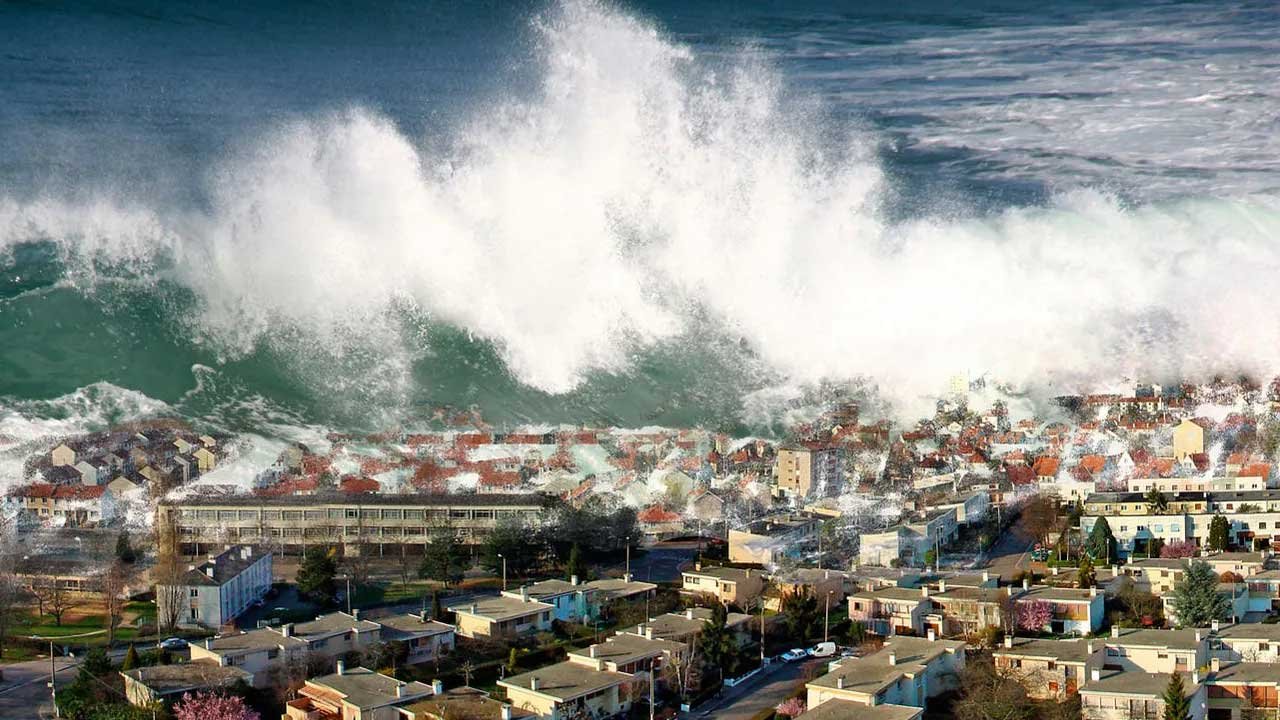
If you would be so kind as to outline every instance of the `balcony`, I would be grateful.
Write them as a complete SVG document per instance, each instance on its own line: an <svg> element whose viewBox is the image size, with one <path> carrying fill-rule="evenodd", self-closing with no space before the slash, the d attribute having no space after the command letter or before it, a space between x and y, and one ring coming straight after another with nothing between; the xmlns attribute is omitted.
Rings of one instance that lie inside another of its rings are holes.
<svg viewBox="0 0 1280 720"><path fill-rule="evenodd" d="M285 707L286 717L292 720L340 720L341 712L335 713L328 707L318 704L310 697L302 697L287 702Z"/></svg>

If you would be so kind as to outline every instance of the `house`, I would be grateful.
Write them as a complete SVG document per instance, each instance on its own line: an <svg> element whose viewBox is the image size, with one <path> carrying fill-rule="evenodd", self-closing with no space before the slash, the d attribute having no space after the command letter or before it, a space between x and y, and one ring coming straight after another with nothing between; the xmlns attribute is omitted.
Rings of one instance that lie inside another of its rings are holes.
<svg viewBox="0 0 1280 720"><path fill-rule="evenodd" d="M925 618L933 609L928 588L915 589L902 587L884 587L856 592L848 598L848 613L851 620L862 622L869 632L883 636L902 635L923 635L925 631Z"/></svg>
<svg viewBox="0 0 1280 720"><path fill-rule="evenodd" d="M657 638L652 639L632 634L615 634L602 643L595 644L583 649L569 649L568 657L582 664L594 665L598 662L603 663L604 669L631 674L657 669L676 659L687 659L690 647L685 643Z"/></svg>
<svg viewBox="0 0 1280 720"><path fill-rule="evenodd" d="M1206 444L1205 428L1192 419L1184 419L1174 428L1172 438L1174 459L1181 461L1192 455L1204 453Z"/></svg>
<svg viewBox="0 0 1280 720"><path fill-rule="evenodd" d="M720 496L706 488L695 491L690 495L686 512L686 517L708 524L721 522L724 518L725 501Z"/></svg>
<svg viewBox="0 0 1280 720"><path fill-rule="evenodd" d="M595 616L598 611L598 594L596 590L580 583L578 576L573 576L570 581L555 579L545 580L522 587L519 591L503 591L502 596L522 600L526 595L534 600L554 606L554 618L564 622L582 622Z"/></svg>
<svg viewBox="0 0 1280 720"><path fill-rule="evenodd" d="M357 609L352 615L340 612L319 616L314 620L302 623L287 623L277 628L264 628L205 639L202 643L191 643L190 650L192 661L208 658L221 664L239 667L253 675L253 685L260 688L287 684L289 671L293 666L311 659L324 659L340 657L351 652L366 652L381 642L381 625L360 618Z"/></svg>
<svg viewBox="0 0 1280 720"><path fill-rule="evenodd" d="M539 632L551 631L554 609L553 605L533 600L525 591L517 598L501 595L496 597L478 598L464 605L455 605L448 608L456 617L458 634L470 638L485 637L499 639L510 639Z"/></svg>
<svg viewBox="0 0 1280 720"><path fill-rule="evenodd" d="M759 570L725 567L705 566L698 562L693 570L687 570L682 573L682 593L697 595L710 595L720 602L747 608L760 596L765 586L765 577Z"/></svg>
<svg viewBox="0 0 1280 720"><path fill-rule="evenodd" d="M923 565L928 552L949 545L958 535L958 526L955 508L931 509L921 518L892 526L880 532L862 534L859 555L859 564L887 566L894 560L907 565Z"/></svg>
<svg viewBox="0 0 1280 720"><path fill-rule="evenodd" d="M895 705L923 708L929 698L956 688L965 665L965 644L960 641L939 640L933 633L926 638L897 636L887 639L882 648L868 655L838 660L830 663L830 672L806 684L808 707L814 709L829 701L844 700L868 706Z"/></svg>
<svg viewBox="0 0 1280 720"><path fill-rule="evenodd" d="M843 483L843 448L814 443L782 447L777 451L774 469L775 484L779 495L796 498L806 498L815 492L824 496L836 492Z"/></svg>
<svg viewBox="0 0 1280 720"><path fill-rule="evenodd" d="M930 594L929 599L933 604L934 612L926 618L926 624L945 636L966 635L978 632L989 626L1003 627L1006 609L1014 604L1014 588L1007 586L1002 588L987 588L949 587L944 591Z"/></svg>
<svg viewBox="0 0 1280 720"><path fill-rule="evenodd" d="M618 631L618 635L635 635L650 639L670 640L690 644L702 633L706 623L713 616L710 608L687 608L680 612L667 613L635 626ZM745 642L749 635L749 625L751 617L743 613L729 612L726 618L726 628L733 634L740 644Z"/></svg>
<svg viewBox="0 0 1280 720"><path fill-rule="evenodd" d="M196 466L199 473L203 474L214 469L216 465L216 456L208 447L199 447L191 454L196 462Z"/></svg>
<svg viewBox="0 0 1280 720"><path fill-rule="evenodd" d="M923 708L897 705L887 705L867 706L861 703L847 700L830 700L797 716L796 720L920 720L923 716Z"/></svg>
<svg viewBox="0 0 1280 720"><path fill-rule="evenodd" d="M684 529L684 523L683 516L678 513L668 510L660 504L655 504L637 513L637 521L641 530L646 536L658 539L679 535Z"/></svg>
<svg viewBox="0 0 1280 720"><path fill-rule="evenodd" d="M498 685L506 690L508 700L514 707L527 712L541 720L577 717L608 718L626 713L630 708L634 693L626 691L633 679L633 675L603 669L602 664L589 665L570 660L499 680Z"/></svg>
<svg viewBox="0 0 1280 720"><path fill-rule="evenodd" d="M76 450L64 443L54 447L50 454L51 464L55 467L75 465L77 455Z"/></svg>
<svg viewBox="0 0 1280 720"><path fill-rule="evenodd" d="M652 598L656 591L656 584L634 580L629 573L620 578L606 578L588 582L586 586L596 592L601 605L616 601L632 601Z"/></svg>
<svg viewBox="0 0 1280 720"><path fill-rule="evenodd" d="M786 557L797 557L812 544L816 543L824 518L807 512L777 514L756 520L741 528L728 530L729 562L740 563L750 563L768 566L776 565Z"/></svg>
<svg viewBox="0 0 1280 720"><path fill-rule="evenodd" d="M396 708L403 720L532 720L534 714L526 710L515 708L503 701L492 698L485 691L470 687L461 687L442 692L436 692L432 697L402 706Z"/></svg>
<svg viewBox="0 0 1280 720"><path fill-rule="evenodd" d="M308 679L298 691L298 697L287 702L281 720L400 720L403 716L398 710L398 706L408 705L434 695L434 687L418 682L407 683L362 667L346 669L344 661L338 660L334 674Z"/></svg>
<svg viewBox="0 0 1280 720"><path fill-rule="evenodd" d="M147 666L120 672L124 685L126 697L131 704L140 707L150 707L157 702L177 701L184 693L233 686L240 682L251 683L253 675L237 667L221 665L215 662L206 660L182 664Z"/></svg>
<svg viewBox="0 0 1280 720"><path fill-rule="evenodd" d="M412 665L436 660L452 652L456 644L456 628L452 625L432 620L425 611L418 614L402 614L379 618L377 622L381 627L381 639L385 642L402 642L407 646L408 654L405 664Z"/></svg>
<svg viewBox="0 0 1280 720"><path fill-rule="evenodd" d="M993 660L997 669L1021 681L1031 697L1044 700L1062 700L1075 693L1088 682L1091 670L1102 668L1105 652L1101 642L1092 640L1048 640L1021 638L1006 635L1002 646L993 650Z"/></svg>
<svg viewBox="0 0 1280 720"><path fill-rule="evenodd" d="M797 568L786 573L775 575L771 580L776 591L766 603L766 607L776 611L780 610L782 598L790 594L807 592L817 599L820 607L826 602L833 606L838 606L846 601L844 574L836 570L809 568Z"/></svg>
<svg viewBox="0 0 1280 720"><path fill-rule="evenodd" d="M1101 628L1104 615L1104 597L1096 587L1084 589L1043 586L1027 587L1024 583L1024 590L1015 600L1015 607L1039 602L1048 604L1052 610L1052 616L1047 625L1040 630L1056 634L1071 634L1086 635L1095 632Z"/></svg>
<svg viewBox="0 0 1280 720"><path fill-rule="evenodd" d="M1267 662L1228 662L1215 658L1210 661L1209 673L1205 679L1207 699L1207 717L1229 719L1274 718L1280 705L1280 676L1277 672L1277 666Z"/></svg>
<svg viewBox="0 0 1280 720"><path fill-rule="evenodd" d="M1171 677L1171 673L1138 673L1112 669L1091 669L1090 680L1079 692L1081 700L1081 715L1084 720L1129 720L1133 718L1159 718L1163 716L1164 708L1163 696ZM1184 687L1190 702L1190 720L1206 720L1207 691L1197 671L1182 673Z"/></svg>
<svg viewBox="0 0 1280 720"><path fill-rule="evenodd" d="M250 545L227 546L220 554L210 554L204 563L190 566L177 587L165 590L171 586L156 584L156 597L172 597L171 592L182 598L182 611L177 617L181 625L217 628L232 621L265 595L270 589L272 581L272 553L256 553Z"/></svg>
<svg viewBox="0 0 1280 720"><path fill-rule="evenodd" d="M1113 626L1109 636L1102 639L1105 649L1105 668L1132 672L1153 673L1188 672L1203 665L1208 659L1208 638L1206 633L1198 629L1178 629L1174 630L1121 628Z"/></svg>
<svg viewBox="0 0 1280 720"><path fill-rule="evenodd" d="M1280 625L1257 623L1220 624L1215 622L1209 639L1211 656L1227 661L1276 663L1280 662Z"/></svg>

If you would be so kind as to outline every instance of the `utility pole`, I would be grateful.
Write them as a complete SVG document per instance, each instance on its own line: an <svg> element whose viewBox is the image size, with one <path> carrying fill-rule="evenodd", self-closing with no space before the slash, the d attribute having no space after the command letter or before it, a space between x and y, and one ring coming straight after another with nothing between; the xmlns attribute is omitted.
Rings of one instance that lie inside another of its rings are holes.
<svg viewBox="0 0 1280 720"><path fill-rule="evenodd" d="M352 615L352 609L351 588L350 577L349 575L345 578L346 582L346 594L347 614Z"/></svg>
<svg viewBox="0 0 1280 720"><path fill-rule="evenodd" d="M824 618L824 643L829 640L829 614L831 597L834 591L828 590L825 597Z"/></svg>
<svg viewBox="0 0 1280 720"><path fill-rule="evenodd" d="M765 622L765 603L762 595L759 600L760 608L760 665L763 669L765 658L765 637L766 633Z"/></svg>
<svg viewBox="0 0 1280 720"><path fill-rule="evenodd" d="M655 689L656 681L655 658L650 658L650 665L649 692L649 720L655 720Z"/></svg>
<svg viewBox="0 0 1280 720"><path fill-rule="evenodd" d="M507 591L507 560L503 554L499 553L497 556L502 562L502 587L503 591Z"/></svg>
<svg viewBox="0 0 1280 720"><path fill-rule="evenodd" d="M51 700L53 704L55 718L60 718L60 711L56 702L56 688L55 677L56 673L55 658L54 642L51 638L50 643L50 675L49 686L51 693Z"/></svg>
<svg viewBox="0 0 1280 720"><path fill-rule="evenodd" d="M629 540L626 545L625 552L625 566L624 579L628 581L630 580L630 545Z"/></svg>

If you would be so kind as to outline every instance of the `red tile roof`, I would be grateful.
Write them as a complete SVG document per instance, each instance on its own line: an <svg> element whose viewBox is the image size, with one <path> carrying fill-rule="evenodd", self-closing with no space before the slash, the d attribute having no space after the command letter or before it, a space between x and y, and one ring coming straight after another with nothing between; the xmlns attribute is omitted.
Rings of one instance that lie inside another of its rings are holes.
<svg viewBox="0 0 1280 720"><path fill-rule="evenodd" d="M637 514L637 520L642 523L649 524L654 524L676 522L682 519L682 515L667 510L660 505L654 505L649 507Z"/></svg>

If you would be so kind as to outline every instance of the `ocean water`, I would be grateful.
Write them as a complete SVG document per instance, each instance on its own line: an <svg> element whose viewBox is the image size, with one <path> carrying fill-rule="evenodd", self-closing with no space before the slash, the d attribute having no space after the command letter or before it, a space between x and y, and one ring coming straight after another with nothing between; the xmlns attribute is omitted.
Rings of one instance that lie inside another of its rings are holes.
<svg viewBox="0 0 1280 720"><path fill-rule="evenodd" d="M1029 392L1226 372L1275 373L1280 354L1276 275L1280 257L1280 12L1272 2L849 3L563 2L274 3L259 9L212 2L0 3L0 438L15 458L45 436L155 413L182 415L229 430L284 436L410 423L438 404L479 407L490 421L703 425L739 432L775 432L788 414L849 388L871 389L899 408L947 388L952 376L987 376Z"/></svg>

